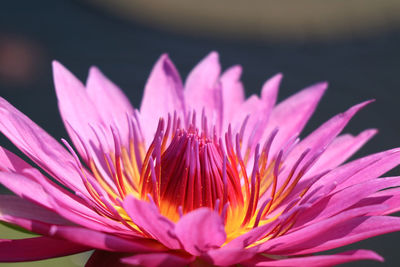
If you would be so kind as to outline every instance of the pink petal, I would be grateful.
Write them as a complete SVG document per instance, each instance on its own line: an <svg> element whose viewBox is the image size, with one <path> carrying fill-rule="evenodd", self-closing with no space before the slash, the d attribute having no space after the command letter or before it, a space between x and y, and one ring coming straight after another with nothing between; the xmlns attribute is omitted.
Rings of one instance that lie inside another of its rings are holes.
<svg viewBox="0 0 400 267"><path fill-rule="evenodd" d="M99 149L101 144L104 147L111 149L113 146L109 136L104 136L100 128L109 125L104 125L99 114L98 113L96 107L88 95L84 86L76 77L57 61L53 61L53 69L54 83L58 100L59 108L62 117L69 134L75 146L78 150L80 154L87 162L88 156L85 152L85 147L93 147L95 149ZM100 143L95 134L94 131L99 132Z"/></svg>
<svg viewBox="0 0 400 267"><path fill-rule="evenodd" d="M261 98L265 105L266 112L265 115L269 117L269 114L276 102L278 94L280 84L283 77L282 73L278 73L265 82L262 88L261 94Z"/></svg>
<svg viewBox="0 0 400 267"><path fill-rule="evenodd" d="M169 112L172 116L175 110L180 116L185 110L185 103L183 93L183 87L181 79L178 72L172 62L168 57L168 55L164 54L159 59L155 65L146 84L140 110L142 121L142 125L146 140L152 140L157 127L158 122L160 118L167 118Z"/></svg>
<svg viewBox="0 0 400 267"><path fill-rule="evenodd" d="M160 214L156 207L149 203L137 199L129 195L125 200L123 204L124 208L135 224L156 239L169 248L174 249L179 249L180 247L179 241L177 239L174 234L174 223L169 220L165 217Z"/></svg>
<svg viewBox="0 0 400 267"><path fill-rule="evenodd" d="M7 221L7 217L15 217L28 219L35 220L46 223L51 224L68 225L72 225L70 222L61 217L57 214L49 210L29 202L16 196L12 195L0 195L0 220Z"/></svg>
<svg viewBox="0 0 400 267"><path fill-rule="evenodd" d="M133 237L126 238L120 237L114 234L109 234L91 230L79 227L69 226L59 226L53 225L50 230L50 235L59 238L63 239L85 246L91 247L96 249L119 252L150 252L166 250L160 244L151 240L140 238L131 238Z"/></svg>
<svg viewBox="0 0 400 267"><path fill-rule="evenodd" d="M339 167L327 174L317 181L314 182L305 197L309 196L309 194L320 195L327 195L331 190L335 191L372 179L376 178L385 173L400 163L400 149L396 148L367 156L353 161ZM308 179L305 179L297 185L297 191L292 193L295 194L302 191L309 182L312 181L312 177Z"/></svg>
<svg viewBox="0 0 400 267"><path fill-rule="evenodd" d="M99 69L95 67L91 67L90 69L86 87L87 87L87 94L91 100L105 125L115 125L119 132L122 140L121 141L127 148L129 144L129 128L127 116L133 114L133 108L128 99L121 90L113 83L103 75Z"/></svg>
<svg viewBox="0 0 400 267"><path fill-rule="evenodd" d="M222 87L223 112L223 118L225 125L224 129L226 129L227 125L233 119L233 115L238 107L243 103L245 97L243 84L241 83L240 78L242 71L241 66L233 66L227 70L222 74L220 79Z"/></svg>
<svg viewBox="0 0 400 267"><path fill-rule="evenodd" d="M152 253L148 254L138 254L130 257L122 258L121 262L128 264L137 265L145 267L155 267L172 266L176 267L185 266L193 261L194 261L195 257L191 256L174 254L170 253Z"/></svg>
<svg viewBox="0 0 400 267"><path fill-rule="evenodd" d="M377 130L373 129L369 129L364 131L357 136L353 136L349 134L343 135L336 138L328 147L321 158L318 160L310 170L310 173L314 173L316 170L325 169L331 169L337 167L349 158L377 133Z"/></svg>
<svg viewBox="0 0 400 267"><path fill-rule="evenodd" d="M202 113L203 108L209 121L215 122L218 127L222 121L223 104L222 101L222 89L219 83L219 77L221 69L219 62L219 57L216 52L212 52L204 58L189 74L185 84L185 99L188 107L188 111L195 110L199 117Z"/></svg>
<svg viewBox="0 0 400 267"><path fill-rule="evenodd" d="M48 196L41 185L31 179L21 175L10 173L0 172L0 183L11 191L18 195L18 196L22 198L33 202L49 209L52 209L52 206L48 198Z"/></svg>
<svg viewBox="0 0 400 267"><path fill-rule="evenodd" d="M343 212L333 217L329 218L279 237L260 245L260 251L265 251L270 254L296 255L312 253L323 251L343 246L378 235L400 230L400 218L380 216L367 217L362 215L372 211L375 212L385 208L377 204L376 206L364 207Z"/></svg>
<svg viewBox="0 0 400 267"><path fill-rule="evenodd" d="M15 240L10 240L0 239L0 262L14 262L33 261L65 256L82 252L90 250L89 248L65 241L66 240L60 240L47 237L36 237L32 238L23 239Z"/></svg>
<svg viewBox="0 0 400 267"><path fill-rule="evenodd" d="M296 221L295 225L303 227L306 223L315 223L322 219L327 218L340 212L350 207L359 201L369 196L378 191L391 187L400 186L400 177L395 177L393 178L381 178L368 181L355 185L346 188L333 194L325 196L313 203L313 206L301 213Z"/></svg>
<svg viewBox="0 0 400 267"><path fill-rule="evenodd" d="M319 101L327 87L327 83L319 83L303 90L280 103L272 110L269 122L265 132L264 138L267 138L270 134L273 131L278 127L279 131L273 142L271 149L271 155L275 155L276 152L280 150L287 141L294 136L299 134L314 111ZM285 126L280 128L281 124Z"/></svg>
<svg viewBox="0 0 400 267"><path fill-rule="evenodd" d="M255 249L227 248L223 247L218 249L208 251L205 255L201 256L209 262L216 266L231 266L247 260L248 260L254 256L257 252Z"/></svg>
<svg viewBox="0 0 400 267"><path fill-rule="evenodd" d="M207 208L200 208L185 215L178 221L175 228L175 232L182 244L185 250L193 255L200 255L211 249L220 247L226 241L226 234L224 229L224 225L220 216L218 213Z"/></svg>
<svg viewBox="0 0 400 267"><path fill-rule="evenodd" d="M332 118L319 127L318 129L314 131L296 146L290 154L289 158L285 164L291 166L300 156L306 149L311 149L304 160L305 161L310 158L314 155L319 151L325 148L343 129L354 115L361 109L371 102L367 101L352 107L343 113L337 115ZM322 172L327 169L320 169L317 171ZM289 170L291 168L286 168Z"/></svg>
<svg viewBox="0 0 400 267"><path fill-rule="evenodd" d="M79 191L83 193L87 192L82 182L80 174L77 171L75 167L75 162L72 156L55 140L42 129L31 121L30 119L16 109L6 101L0 97L0 131L12 141L22 152L28 156L37 164L48 173L64 185L75 191Z"/></svg>
<svg viewBox="0 0 400 267"><path fill-rule="evenodd" d="M383 262L383 258L374 252L367 250L355 250L351 251L348 251L332 255L327 255L305 256L301 257L291 258L276 260L263 260L267 257L259 257L258 259L250 261L242 264L245 266L303 266L321 266L331 266L335 265L354 261L365 260L373 260Z"/></svg>

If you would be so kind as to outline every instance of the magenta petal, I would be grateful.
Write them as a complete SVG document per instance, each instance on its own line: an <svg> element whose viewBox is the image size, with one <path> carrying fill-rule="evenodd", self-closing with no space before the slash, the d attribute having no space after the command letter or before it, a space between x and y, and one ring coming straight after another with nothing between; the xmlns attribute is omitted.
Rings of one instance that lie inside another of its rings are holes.
<svg viewBox="0 0 400 267"><path fill-rule="evenodd" d="M126 211L131 218L134 223L139 227L166 246L172 249L179 249L180 245L174 233L174 223L165 217L160 214L156 207L149 203L137 199L129 195L125 200L123 205Z"/></svg>
<svg viewBox="0 0 400 267"><path fill-rule="evenodd" d="M122 258L121 262L128 264L141 266L146 267L157 267L172 266L176 267L185 266L193 261L194 261L195 257L186 256L169 253L151 253L149 254L138 254L130 257Z"/></svg>
<svg viewBox="0 0 400 267"><path fill-rule="evenodd" d="M68 221L61 217L56 213L32 203L13 195L0 195L0 220L9 221L5 218L12 216L12 217L23 218L31 220L34 220L50 224L71 225L71 222Z"/></svg>
<svg viewBox="0 0 400 267"><path fill-rule="evenodd" d="M260 251L264 251L269 254L292 255L298 255L323 251L346 245L371 237L382 234L400 230L400 218L380 216L368 217L363 215L374 211L378 211L382 209L382 205L377 205L373 206L365 207L345 211L337 215L302 228L260 245Z"/></svg>
<svg viewBox="0 0 400 267"><path fill-rule="evenodd" d="M28 156L37 164L53 177L66 186L75 191L87 192L83 184L79 173L75 168L75 162L72 156L54 139L27 117L16 109L6 101L0 97L0 131L12 141L22 152Z"/></svg>
<svg viewBox="0 0 400 267"><path fill-rule="evenodd" d="M65 256L82 252L92 249L87 247L68 242L64 240L55 239L47 237L35 237L33 238L22 239L16 240L8 240L0 239L0 262L16 262L31 261L47 259L57 257Z"/></svg>
<svg viewBox="0 0 400 267"><path fill-rule="evenodd" d="M86 87L87 87L87 94L92 101L102 120L106 126L114 125L117 128L120 134L122 144L128 147L129 143L128 137L129 135L129 126L127 118L128 115L132 116L133 112L133 108L127 97L124 94L118 87L103 75L100 70L95 67L90 68L90 69Z"/></svg>
<svg viewBox="0 0 400 267"><path fill-rule="evenodd" d="M149 240L138 238L131 238L133 237L126 238L120 237L112 234L104 233L83 228L79 227L69 226L52 226L50 230L51 236L68 240L72 242L97 249L110 251L123 252L151 252L155 251L166 250L159 243Z"/></svg>
<svg viewBox="0 0 400 267"><path fill-rule="evenodd" d="M265 260L266 257L258 257L257 259L253 260L243 263L244 266L269 266L273 267L278 266L311 266L315 267L330 266L354 261L365 260L373 260L383 262L383 258L379 255L372 251L366 250L353 250L331 255L324 255L308 256L275 260Z"/></svg>
<svg viewBox="0 0 400 267"><path fill-rule="evenodd" d="M333 140L326 150L323 155L314 165L310 170L310 173L313 173L321 169L330 169L334 168L338 166L344 162L356 152L368 141L378 132L374 129L369 129L362 132L358 136L353 136L349 134L342 135Z"/></svg>
<svg viewBox="0 0 400 267"><path fill-rule="evenodd" d="M400 186L400 177L395 177L391 178L381 178L372 180L348 187L335 193L322 197L314 202L310 208L301 213L296 221L295 226L303 226L309 223L315 223L322 219L330 217L343 211L355 204L359 201L369 196L378 191L391 187Z"/></svg>
<svg viewBox="0 0 400 267"><path fill-rule="evenodd" d="M251 258L257 253L256 249L252 249L226 248L223 247L218 249L208 251L205 255L201 256L205 259L213 264L217 266L231 266L250 259Z"/></svg>
<svg viewBox="0 0 400 267"><path fill-rule="evenodd" d="M177 70L172 62L166 54L163 54L157 61L150 75L146 84L140 110L143 130L147 141L152 140L154 132L156 131L157 125L160 118L167 118L169 112L172 116L175 110L181 116L185 110L185 103L183 93L183 87L181 79Z"/></svg>
<svg viewBox="0 0 400 267"><path fill-rule="evenodd" d="M225 242L226 238L223 221L218 213L207 208L200 208L183 216L177 223L175 228L175 232L182 244L185 250L193 255L200 255L211 249L218 248Z"/></svg>
<svg viewBox="0 0 400 267"><path fill-rule="evenodd" d="M282 148L283 145L292 137L299 134L314 111L318 103L327 87L327 83L320 83L307 88L281 102L272 110L269 122L265 132L264 138L267 138L271 132L278 128L279 128L279 132L275 138L271 150L271 154L273 155Z"/></svg>

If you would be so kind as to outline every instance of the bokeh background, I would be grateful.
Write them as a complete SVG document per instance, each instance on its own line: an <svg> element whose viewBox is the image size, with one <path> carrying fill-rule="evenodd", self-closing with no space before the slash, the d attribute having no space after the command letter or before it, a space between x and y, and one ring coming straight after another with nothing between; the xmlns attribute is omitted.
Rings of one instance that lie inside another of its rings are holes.
<svg viewBox="0 0 400 267"><path fill-rule="evenodd" d="M335 114L363 100L375 98L376 102L370 105L354 118L345 131L355 134L366 128L378 128L381 132L355 156L360 156L390 148L400 146L400 108L398 104L400 93L400 2L396 0L356 0L322 1L315 0L293 1L242 0L198 1L173 0L169 1L111 0L17 0L2 2L0 10L0 94L58 139L67 136L58 114L51 72L51 60L58 59L84 82L89 67L94 64L123 89L135 106L139 106L145 82L152 66L161 53L168 52L184 78L196 63L212 50L219 51L223 68L240 63L244 69L243 79L247 95L258 93L263 82L269 77L279 72L285 75L278 98L282 99L309 85L322 80L328 80L330 85L315 114L308 125L303 136ZM373 249L385 257L386 263L364 262L351 263L345 266L400 266L399 252L400 232L356 243L349 248ZM6 266L81 266L87 254L80 255L34 263L0 264ZM0 225L0 238L19 238L27 236ZM17 152L8 140L1 136L0 144L13 151ZM400 175L398 167L391 174ZM4 194L9 192L0 188Z"/></svg>

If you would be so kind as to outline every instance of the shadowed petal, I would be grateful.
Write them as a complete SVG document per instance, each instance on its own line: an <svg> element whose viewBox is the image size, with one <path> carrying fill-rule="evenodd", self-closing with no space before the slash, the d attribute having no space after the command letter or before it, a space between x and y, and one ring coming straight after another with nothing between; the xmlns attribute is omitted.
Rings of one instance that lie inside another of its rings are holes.
<svg viewBox="0 0 400 267"><path fill-rule="evenodd" d="M145 267L155 267L172 266L176 267L185 266L193 261L194 261L195 257L186 255L181 255L169 253L151 253L147 254L138 254L130 257L122 258L121 262L133 265L137 265Z"/></svg>
<svg viewBox="0 0 400 267"><path fill-rule="evenodd" d="M22 239L14 240L8 240L0 239L0 262L16 262L31 261L47 259L57 257L65 256L83 252L92 249L87 247L78 245L64 240L55 239L48 237L35 237L33 238Z"/></svg>
<svg viewBox="0 0 400 267"><path fill-rule="evenodd" d="M366 250L353 250L331 255L325 255L307 256L294 258L290 258L277 260L265 260L266 257L258 257L257 259L253 260L243 263L244 266L269 266L273 267L278 266L313 266L318 267L327 266L331 266L344 263L361 260L373 260L383 262L383 258L379 255L372 251Z"/></svg>
<svg viewBox="0 0 400 267"><path fill-rule="evenodd" d="M124 201L123 206L128 214L131 218L134 223L139 227L166 246L172 249L179 249L180 247L179 241L177 239L174 234L174 223L169 220L165 217L160 214L156 208L152 204L137 199L129 195Z"/></svg>
<svg viewBox="0 0 400 267"><path fill-rule="evenodd" d="M120 253L105 251L99 250L95 250L88 260L85 265L85 267L111 267L109 266L116 267L121 267L128 266L120 261L122 257L126 257L129 253Z"/></svg>
<svg viewBox="0 0 400 267"><path fill-rule="evenodd" d="M193 255L200 255L209 250L220 246L226 241L226 235L223 222L219 214L207 208L200 208L183 216L177 223L175 228L175 232L182 244L185 250Z"/></svg>
<svg viewBox="0 0 400 267"><path fill-rule="evenodd" d="M230 266L247 260L251 258L257 253L256 249L226 248L223 247L218 249L208 251L205 255L201 256L204 258L208 261L217 266Z"/></svg>

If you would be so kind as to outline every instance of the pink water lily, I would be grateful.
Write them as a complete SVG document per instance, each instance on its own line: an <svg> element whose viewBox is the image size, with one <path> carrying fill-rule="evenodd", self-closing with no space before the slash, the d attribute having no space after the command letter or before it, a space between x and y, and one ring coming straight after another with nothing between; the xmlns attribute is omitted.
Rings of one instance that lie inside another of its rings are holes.
<svg viewBox="0 0 400 267"><path fill-rule="evenodd" d="M400 210L400 177L377 178L400 163L400 149L388 150L344 163L352 155L377 132L372 128L355 136L348 134L339 135L350 119L370 101L363 102L332 118L302 140L299 135L326 89L327 83L319 83L305 89L276 105L277 94L282 75L278 74L264 84L260 96L254 95L245 100L243 85L240 81L241 67L234 66L222 73L217 53L213 52L200 62L187 77L185 85L167 55L162 55L155 65L147 82L140 110L135 110L120 89L110 81L95 67L91 68L86 87L58 62L53 63L54 79L60 112L72 143L62 139L63 146L5 100L0 98L0 129L40 170L32 166L5 149L0 147L0 182L17 195L0 195L0 220L26 229L41 236L17 240L0 240L0 262L32 261L95 250L85 266L111 266L128 265L151 266L229 266L237 264L244 266L328 266L358 260L384 260L374 252L360 249L329 255L319 253L377 235L400 230L400 218L386 215Z"/></svg>

